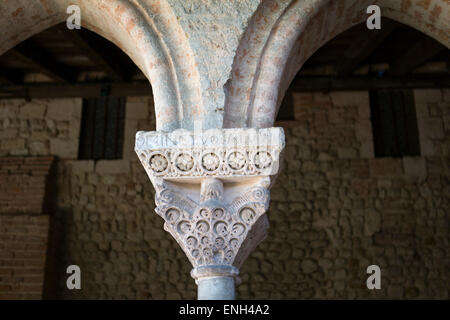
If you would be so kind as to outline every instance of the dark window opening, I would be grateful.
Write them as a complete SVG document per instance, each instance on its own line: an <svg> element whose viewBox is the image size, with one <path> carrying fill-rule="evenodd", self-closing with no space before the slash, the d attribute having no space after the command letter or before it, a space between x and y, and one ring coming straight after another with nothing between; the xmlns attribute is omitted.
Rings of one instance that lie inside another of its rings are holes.
<svg viewBox="0 0 450 320"><path fill-rule="evenodd" d="M371 91L370 96L371 115L374 141L375 157L393 157L416 156L420 156L420 150L417 120L413 95L412 90L378 90L376 91Z"/></svg>
<svg viewBox="0 0 450 320"><path fill-rule="evenodd" d="M92 159L96 160L103 159L122 159L124 132L125 98L110 97L106 96L101 98L83 99L83 105L79 152L79 159Z"/></svg>

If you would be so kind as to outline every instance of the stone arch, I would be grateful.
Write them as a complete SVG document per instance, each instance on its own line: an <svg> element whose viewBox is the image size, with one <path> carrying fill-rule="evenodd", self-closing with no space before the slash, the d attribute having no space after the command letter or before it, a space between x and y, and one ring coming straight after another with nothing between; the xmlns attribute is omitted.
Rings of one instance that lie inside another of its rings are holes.
<svg viewBox="0 0 450 320"><path fill-rule="evenodd" d="M447 0L341 0L279 1L267 0L261 4L255 13L241 42L234 62L225 110L224 127L271 127L274 122L278 109L287 88L303 64L314 52L331 39L355 25L364 22L368 17L366 10L369 5L375 4L381 7L382 15L412 27L432 37L447 47L450 47L450 7Z"/></svg>
<svg viewBox="0 0 450 320"><path fill-rule="evenodd" d="M191 128L193 121L201 117L203 109L200 86L200 78L193 54L188 42L187 38L170 6L167 1L155 0L148 1L124 0L93 1L79 0L42 0L38 1L18 0L16 1L1 1L0 6L0 54L35 34L64 21L69 16L66 12L68 6L74 4L80 7L82 16L81 20L82 26L95 32L114 43L126 53L144 73L152 85L158 130L170 131L180 127Z"/></svg>

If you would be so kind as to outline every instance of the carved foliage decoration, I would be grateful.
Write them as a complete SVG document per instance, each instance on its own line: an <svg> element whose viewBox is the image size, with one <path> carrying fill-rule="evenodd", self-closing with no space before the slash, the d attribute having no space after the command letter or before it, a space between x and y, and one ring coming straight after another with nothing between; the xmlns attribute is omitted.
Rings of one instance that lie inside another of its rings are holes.
<svg viewBox="0 0 450 320"><path fill-rule="evenodd" d="M169 188L163 188L156 196L157 207L156 211L165 221L165 230L172 234L183 249L194 267L209 265L232 265L239 268L242 263L248 255L265 237L268 225L265 213L269 203L269 192L265 187L255 186L248 189L228 204L223 203L220 198L222 192L209 188L202 189L202 198L207 200L198 205L182 194ZM215 189L218 185L210 184Z"/></svg>
<svg viewBox="0 0 450 320"><path fill-rule="evenodd" d="M284 147L284 134L281 128L237 128L233 129L212 129L204 131L189 131L181 129L170 132L137 132L135 150L156 190L156 211L165 221L164 227L176 240L185 252L194 267L196 277L209 268L218 272L216 267L227 272L239 268L253 249L265 238L268 225L268 220L265 213L268 209L271 178L277 174L280 155Z"/></svg>

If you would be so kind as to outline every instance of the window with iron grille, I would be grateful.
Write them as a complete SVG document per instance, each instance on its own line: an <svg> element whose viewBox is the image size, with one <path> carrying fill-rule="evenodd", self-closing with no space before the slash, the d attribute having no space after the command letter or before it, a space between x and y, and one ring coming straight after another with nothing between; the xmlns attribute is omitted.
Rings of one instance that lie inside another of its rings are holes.
<svg viewBox="0 0 450 320"><path fill-rule="evenodd" d="M79 159L92 159L96 160L103 159L122 159L124 128L125 102L125 98L104 96L99 98L83 99L82 118L79 151Z"/></svg>
<svg viewBox="0 0 450 320"><path fill-rule="evenodd" d="M420 156L420 148L416 113L413 94L411 90L379 90L370 92L370 97L371 115L374 141L375 157L393 157L416 156Z"/></svg>

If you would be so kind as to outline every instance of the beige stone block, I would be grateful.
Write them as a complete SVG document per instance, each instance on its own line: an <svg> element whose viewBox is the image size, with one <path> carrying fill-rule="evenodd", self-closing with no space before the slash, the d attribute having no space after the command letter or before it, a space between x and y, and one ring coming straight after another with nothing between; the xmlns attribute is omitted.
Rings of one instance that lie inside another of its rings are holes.
<svg viewBox="0 0 450 320"><path fill-rule="evenodd" d="M22 138L18 139L6 139L1 141L1 148L3 149L12 151L13 150L17 150L25 148L25 139L20 139Z"/></svg>
<svg viewBox="0 0 450 320"><path fill-rule="evenodd" d="M421 179L425 179L427 176L427 171L426 162L424 158L422 157L405 157L404 159L403 157L403 162L404 172L407 176Z"/></svg>
<svg viewBox="0 0 450 320"><path fill-rule="evenodd" d="M376 158L369 161L370 167L370 171L372 176L398 176L403 174L403 168L401 159L387 158Z"/></svg>
<svg viewBox="0 0 450 320"><path fill-rule="evenodd" d="M420 145L421 155L426 157L429 156L434 156L435 154L435 149L434 144L432 140L427 138L421 137L420 141Z"/></svg>
<svg viewBox="0 0 450 320"><path fill-rule="evenodd" d="M414 90L414 99L416 104L430 103L435 102L439 102L443 99L442 93L440 89L418 89Z"/></svg>
<svg viewBox="0 0 450 320"><path fill-rule="evenodd" d="M134 138L132 139L126 139L124 140L123 151L123 159L137 160L138 159L136 154L134 150L135 144L135 140Z"/></svg>
<svg viewBox="0 0 450 320"><path fill-rule="evenodd" d="M369 106L369 93L364 91L335 91L330 93L332 100L333 104L337 106L357 106L364 105Z"/></svg>
<svg viewBox="0 0 450 320"><path fill-rule="evenodd" d="M73 118L80 119L81 117L82 103L82 99L52 99L48 101L47 109L46 118L58 121L69 120Z"/></svg>
<svg viewBox="0 0 450 320"><path fill-rule="evenodd" d="M96 162L95 168L95 172L99 174L122 174L129 173L130 169L130 165L129 160L100 160Z"/></svg>
<svg viewBox="0 0 450 320"><path fill-rule="evenodd" d="M311 103L313 100L313 93L309 92L302 93L294 92L292 94L294 107L295 106L302 106L300 105Z"/></svg>
<svg viewBox="0 0 450 320"><path fill-rule="evenodd" d="M66 162L71 169L72 174L92 173L93 173L95 168L95 161L93 160L74 160Z"/></svg>
<svg viewBox="0 0 450 320"><path fill-rule="evenodd" d="M47 155L49 154L48 141L42 141L36 140L38 141L33 141L29 142L29 147L31 156L32 155Z"/></svg>
<svg viewBox="0 0 450 320"><path fill-rule="evenodd" d="M360 119L371 119L370 101L367 101L367 103L361 104L358 105L358 115Z"/></svg>
<svg viewBox="0 0 450 320"><path fill-rule="evenodd" d="M429 117L429 111L428 104L424 103L417 103L416 101L415 105L416 113L418 120L418 122L422 121L427 118Z"/></svg>
<svg viewBox="0 0 450 320"><path fill-rule="evenodd" d="M340 123L344 122L344 118L341 110L331 108L328 112L328 119L330 123Z"/></svg>
<svg viewBox="0 0 450 320"><path fill-rule="evenodd" d="M360 158L365 159L373 159L375 156L374 145L372 140L366 140L361 142L360 153Z"/></svg>
<svg viewBox="0 0 450 320"><path fill-rule="evenodd" d="M138 130L138 120L134 119L126 119L125 122L124 135L124 139L133 139L134 141L137 132Z"/></svg>
<svg viewBox="0 0 450 320"><path fill-rule="evenodd" d="M50 139L50 151L51 155L57 156L63 159L76 159L77 157L78 145L78 140L72 139L71 140L61 139L53 138L55 139Z"/></svg>
<svg viewBox="0 0 450 320"><path fill-rule="evenodd" d="M4 130L0 130L0 139L7 139L14 138L18 136L18 130L16 129L8 129Z"/></svg>
<svg viewBox="0 0 450 320"><path fill-rule="evenodd" d="M19 112L20 109L19 106L9 100L4 100L6 101L2 104L0 106L0 119L11 118L16 117ZM8 103L4 103L7 102L10 102Z"/></svg>
<svg viewBox="0 0 450 320"><path fill-rule="evenodd" d="M443 119L444 129L445 131L449 131L450 133L450 115L448 116L444 116Z"/></svg>
<svg viewBox="0 0 450 320"><path fill-rule="evenodd" d="M80 136L81 124L81 120L76 118L72 118L69 123L69 129L68 127L69 133L69 138L74 139L72 138L77 138Z"/></svg>
<svg viewBox="0 0 450 320"><path fill-rule="evenodd" d="M313 97L314 101L317 102L331 102L331 96L329 94L325 94L321 92L314 92Z"/></svg>
<svg viewBox="0 0 450 320"><path fill-rule="evenodd" d="M149 111L149 107L148 103L136 102L127 102L126 107L126 119L147 119L148 117Z"/></svg>
<svg viewBox="0 0 450 320"><path fill-rule="evenodd" d="M9 150L9 155L14 156L25 156L29 155L29 150L26 148L17 148L19 149L14 149L10 151Z"/></svg>
<svg viewBox="0 0 450 320"><path fill-rule="evenodd" d="M372 141L373 139L372 128L372 124L370 120L361 120L356 123L355 128L355 132L356 136L359 141Z"/></svg>
<svg viewBox="0 0 450 320"><path fill-rule="evenodd" d="M133 96L127 97L126 102L127 103L144 103L148 104L150 99L152 99L152 97L149 93L149 96ZM150 91L150 86L149 89Z"/></svg>
<svg viewBox="0 0 450 320"><path fill-rule="evenodd" d="M450 89L443 89L442 91L443 99L444 101L449 102L450 102Z"/></svg>
<svg viewBox="0 0 450 320"><path fill-rule="evenodd" d="M27 119L43 119L46 111L46 106L44 103L37 101L33 102L30 102L20 107L20 112L19 114L20 118Z"/></svg>
<svg viewBox="0 0 450 320"><path fill-rule="evenodd" d="M445 137L443 126L443 123L441 118L434 118L432 119L427 119L422 122L420 128L424 137L434 139L441 139Z"/></svg>
<svg viewBox="0 0 450 320"><path fill-rule="evenodd" d="M83 99L81 98L75 98L77 99L72 99L71 106L71 114L74 119L76 119L81 120L82 116L82 111Z"/></svg>
<svg viewBox="0 0 450 320"><path fill-rule="evenodd" d="M364 222L364 234L367 236L371 236L375 233L381 231L381 217L380 213L376 210L374 209L366 209L364 215L365 213Z"/></svg>
<svg viewBox="0 0 450 320"><path fill-rule="evenodd" d="M351 159L358 158L359 156L358 150L357 150L354 148L338 148L338 157L341 159Z"/></svg>

